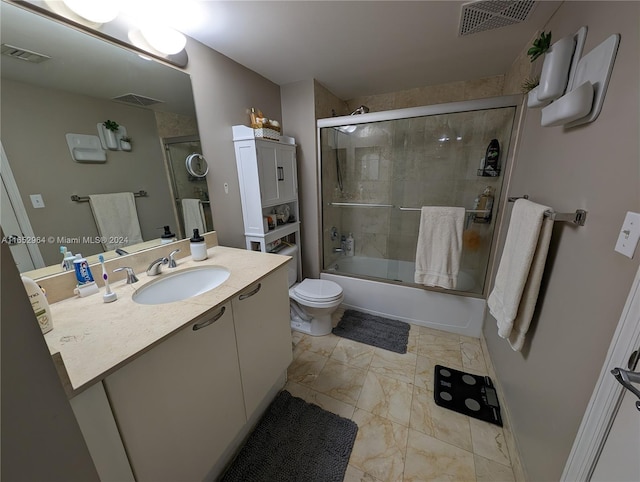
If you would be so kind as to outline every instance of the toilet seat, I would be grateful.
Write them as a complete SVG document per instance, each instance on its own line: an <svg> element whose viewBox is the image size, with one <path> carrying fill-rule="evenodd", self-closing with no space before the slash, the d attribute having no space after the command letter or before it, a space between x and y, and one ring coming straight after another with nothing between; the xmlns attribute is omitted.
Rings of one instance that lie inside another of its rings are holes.
<svg viewBox="0 0 640 482"><path fill-rule="evenodd" d="M306 301L316 303L330 303L341 299L343 295L342 287L333 281L318 279L306 279L292 288L292 290L296 297L303 301Z"/></svg>

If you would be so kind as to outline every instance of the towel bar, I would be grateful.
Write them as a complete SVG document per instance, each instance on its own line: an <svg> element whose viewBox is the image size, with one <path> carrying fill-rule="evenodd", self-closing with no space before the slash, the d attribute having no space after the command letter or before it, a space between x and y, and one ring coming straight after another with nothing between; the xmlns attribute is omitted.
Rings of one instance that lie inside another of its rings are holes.
<svg viewBox="0 0 640 482"><path fill-rule="evenodd" d="M585 226L587 211L585 210L579 209L572 213L559 213L549 210L544 213L545 217L551 217L554 221L563 222L570 222L576 225L581 226ZM523 199L527 199L530 197L527 195L520 196L508 197L508 202L514 202L518 199L525 198Z"/></svg>
<svg viewBox="0 0 640 482"><path fill-rule="evenodd" d="M77 202L89 202L90 199L89 196L84 196L72 195L70 200ZM135 198L136 197L145 197L147 196L147 192L143 190L141 190L138 192L133 193Z"/></svg>

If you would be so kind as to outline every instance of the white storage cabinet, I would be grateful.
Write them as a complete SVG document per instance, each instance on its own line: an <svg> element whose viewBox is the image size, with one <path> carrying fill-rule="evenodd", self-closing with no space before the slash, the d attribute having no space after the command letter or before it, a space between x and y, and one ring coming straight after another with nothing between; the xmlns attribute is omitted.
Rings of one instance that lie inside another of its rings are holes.
<svg viewBox="0 0 640 482"><path fill-rule="evenodd" d="M233 135L242 206L246 245L246 249L270 252L274 242L284 239L300 246L300 230L296 156L296 146L292 138L285 138L281 141L277 141L254 137L254 130L245 126L233 126ZM265 217L278 207L285 204L289 206L289 210L295 221L276 226L273 230L265 229ZM298 279L301 275L300 256L298 256Z"/></svg>

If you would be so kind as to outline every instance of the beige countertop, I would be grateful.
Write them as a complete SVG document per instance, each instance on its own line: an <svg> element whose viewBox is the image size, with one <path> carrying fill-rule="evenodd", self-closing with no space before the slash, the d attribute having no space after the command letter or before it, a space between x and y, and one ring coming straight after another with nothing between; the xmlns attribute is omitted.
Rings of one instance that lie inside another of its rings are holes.
<svg viewBox="0 0 640 482"><path fill-rule="evenodd" d="M159 343L181 328L199 318L214 314L218 306L226 302L253 283L261 279L288 261L290 257L226 247L216 246L208 249L208 259L203 261L192 261L190 256L178 260L178 267L174 269L163 267L162 274L150 277L144 273L138 274L139 283L128 285L122 280L111 284L111 288L119 297L114 303L104 303L102 297L105 288L100 288L100 292L83 298L75 297L51 304L51 310L54 329L44 336L51 354L62 359L70 384L68 393L76 394L108 375ZM164 275L186 268L205 265L225 266L230 272L229 278L215 289L183 301L154 305L143 305L132 301L132 294L147 283L159 279Z"/></svg>

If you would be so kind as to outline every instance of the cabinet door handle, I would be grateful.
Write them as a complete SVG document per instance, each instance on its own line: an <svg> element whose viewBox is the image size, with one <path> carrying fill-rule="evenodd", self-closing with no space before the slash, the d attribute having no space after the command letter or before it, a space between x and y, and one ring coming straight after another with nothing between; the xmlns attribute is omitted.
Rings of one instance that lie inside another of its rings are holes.
<svg viewBox="0 0 640 482"><path fill-rule="evenodd" d="M278 181L284 181L284 168L282 167L277 167L278 179Z"/></svg>
<svg viewBox="0 0 640 482"><path fill-rule="evenodd" d="M202 322L194 324L192 328L193 331L195 331L206 327L212 324L222 317L226 310L226 307L223 306L220 311L220 312L215 315L211 318Z"/></svg>
<svg viewBox="0 0 640 482"><path fill-rule="evenodd" d="M249 293L243 294L239 296L239 300L244 300L258 293L261 288L261 283L259 283L257 287Z"/></svg>

